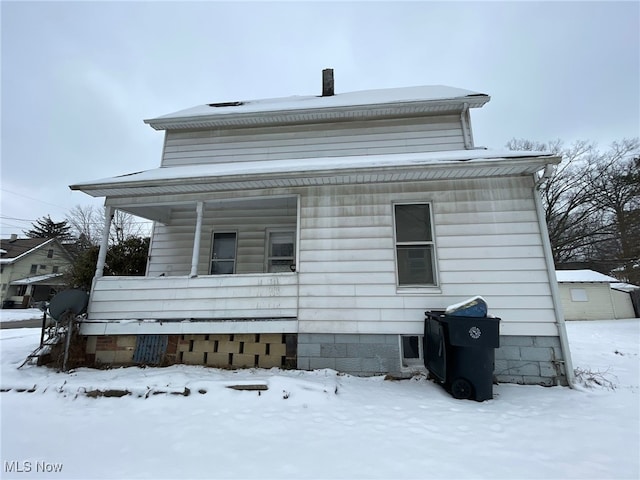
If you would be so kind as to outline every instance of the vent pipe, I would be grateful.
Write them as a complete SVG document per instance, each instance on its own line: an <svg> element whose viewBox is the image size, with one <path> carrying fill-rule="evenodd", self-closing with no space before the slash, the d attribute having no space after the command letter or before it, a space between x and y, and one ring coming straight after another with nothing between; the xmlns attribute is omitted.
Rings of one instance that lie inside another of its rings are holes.
<svg viewBox="0 0 640 480"><path fill-rule="evenodd" d="M322 96L334 96L334 74L333 69L324 69L322 73L323 73Z"/></svg>

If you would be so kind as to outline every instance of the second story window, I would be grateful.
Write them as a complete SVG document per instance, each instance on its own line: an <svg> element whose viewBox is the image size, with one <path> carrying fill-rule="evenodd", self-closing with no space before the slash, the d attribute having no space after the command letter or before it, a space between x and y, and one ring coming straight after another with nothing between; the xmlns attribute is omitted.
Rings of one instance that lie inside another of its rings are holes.
<svg viewBox="0 0 640 480"><path fill-rule="evenodd" d="M37 273L38 265L31 265L30 272L30 274L34 274Z"/></svg>
<svg viewBox="0 0 640 480"><path fill-rule="evenodd" d="M54 252L54 250L53 249L49 249L47 253L47 258L53 258Z"/></svg>

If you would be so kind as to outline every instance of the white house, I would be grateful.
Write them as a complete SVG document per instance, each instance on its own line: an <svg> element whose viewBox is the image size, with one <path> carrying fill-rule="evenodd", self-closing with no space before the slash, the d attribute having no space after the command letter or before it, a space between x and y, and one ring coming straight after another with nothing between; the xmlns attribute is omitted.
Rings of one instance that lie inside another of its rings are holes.
<svg viewBox="0 0 640 480"><path fill-rule="evenodd" d="M0 241L0 304L4 307L28 307L34 302L49 300L56 291L65 287L63 273L71 264L71 257L65 248L57 239L37 238L18 238L16 234Z"/></svg>
<svg viewBox="0 0 640 480"><path fill-rule="evenodd" d="M556 273L564 314L566 320L591 320L614 319L635 318L635 313L632 302L630 292L639 287L621 283L618 279L590 270L558 270Z"/></svg>
<svg viewBox="0 0 640 480"><path fill-rule="evenodd" d="M107 235L103 240L86 322L82 326L89 358L102 363L179 362L223 366L291 366L304 369L329 368L361 375L382 374L407 375L421 363L425 310L441 308L479 294L488 301L490 313L501 318L501 347L496 354L496 377L503 381L549 385L570 382L572 371L544 218L536 189L560 158L537 152L492 151L474 146L469 109L481 107L491 99L488 95L452 87L430 86L333 94L332 71L326 72L323 95L212 103L144 121L166 135L159 169L74 184L71 188L105 200L108 220L116 208L154 221L146 277L103 277Z"/></svg>

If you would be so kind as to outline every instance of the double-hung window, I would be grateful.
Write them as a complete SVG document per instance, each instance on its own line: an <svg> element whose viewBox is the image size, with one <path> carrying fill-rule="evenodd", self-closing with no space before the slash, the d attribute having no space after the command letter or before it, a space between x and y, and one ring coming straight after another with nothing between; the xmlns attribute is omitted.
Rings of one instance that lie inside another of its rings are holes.
<svg viewBox="0 0 640 480"><path fill-rule="evenodd" d="M435 251L431 215L431 206L427 203L413 203L411 204L394 204L395 230L396 255L398 286L437 286Z"/></svg>
<svg viewBox="0 0 640 480"><path fill-rule="evenodd" d="M231 274L235 273L236 264L237 238L237 234L234 232L222 232L213 234L213 241L211 267L210 274Z"/></svg>
<svg viewBox="0 0 640 480"><path fill-rule="evenodd" d="M268 231L267 254L267 270L269 273L276 272L288 272L292 271L292 267L295 263L295 231Z"/></svg>

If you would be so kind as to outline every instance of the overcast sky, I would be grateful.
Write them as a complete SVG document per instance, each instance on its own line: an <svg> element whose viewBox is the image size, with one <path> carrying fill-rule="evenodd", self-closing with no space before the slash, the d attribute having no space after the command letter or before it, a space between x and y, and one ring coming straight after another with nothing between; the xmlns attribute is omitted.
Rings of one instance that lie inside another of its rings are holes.
<svg viewBox="0 0 640 480"><path fill-rule="evenodd" d="M500 149L513 137L544 141L560 138L569 143L579 139L596 141L603 150L614 140L640 135L640 2L447 2L134 2L0 2L2 40L1 181L0 225L3 238L27 229L35 219L48 215L60 222L74 205L103 204L82 193L69 191L69 184L159 167L163 136L142 121L203 103L320 94L322 68L335 68L336 93L369 89L442 84L489 94L493 99L482 108L471 111L475 144Z"/></svg>

